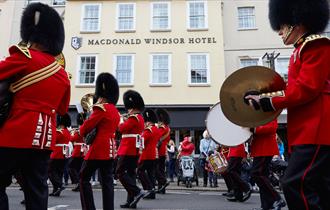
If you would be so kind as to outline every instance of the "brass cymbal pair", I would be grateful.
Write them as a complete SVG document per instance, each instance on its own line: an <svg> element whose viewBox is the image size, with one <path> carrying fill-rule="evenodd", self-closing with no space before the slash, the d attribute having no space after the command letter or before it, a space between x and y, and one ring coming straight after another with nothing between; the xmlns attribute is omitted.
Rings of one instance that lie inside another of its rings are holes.
<svg viewBox="0 0 330 210"><path fill-rule="evenodd" d="M231 74L224 82L220 90L220 94L219 94L221 105L222 110L227 119L236 124L245 127L255 127L266 124L276 118L280 114L282 110L278 110L273 112L264 112L260 109L261 110L256 110L251 107L244 102L244 96L246 92L251 91L256 91L263 93L275 92L280 90L284 90L286 85L282 77L278 73L271 69L266 67L260 66L248 66L240 69Z"/></svg>

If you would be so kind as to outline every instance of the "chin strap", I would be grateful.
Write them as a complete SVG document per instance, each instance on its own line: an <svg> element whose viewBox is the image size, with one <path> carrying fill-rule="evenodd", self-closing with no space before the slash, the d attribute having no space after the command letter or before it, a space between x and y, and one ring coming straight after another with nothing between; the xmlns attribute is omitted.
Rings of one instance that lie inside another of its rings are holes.
<svg viewBox="0 0 330 210"><path fill-rule="evenodd" d="M283 42L286 43L287 39L289 38L295 27L296 26L290 26L288 32L286 34Z"/></svg>

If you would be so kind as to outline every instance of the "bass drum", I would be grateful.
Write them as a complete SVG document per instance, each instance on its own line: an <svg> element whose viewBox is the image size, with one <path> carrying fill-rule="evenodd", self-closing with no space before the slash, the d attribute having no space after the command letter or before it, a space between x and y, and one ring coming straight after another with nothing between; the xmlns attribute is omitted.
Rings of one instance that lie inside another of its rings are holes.
<svg viewBox="0 0 330 210"><path fill-rule="evenodd" d="M248 128L244 128L233 123L226 118L222 111L220 104L220 102L218 102L212 107L211 108L208 113L206 119L206 126L209 134L213 140L222 145L229 146L236 146L243 143L249 139L252 134L249 130Z"/></svg>

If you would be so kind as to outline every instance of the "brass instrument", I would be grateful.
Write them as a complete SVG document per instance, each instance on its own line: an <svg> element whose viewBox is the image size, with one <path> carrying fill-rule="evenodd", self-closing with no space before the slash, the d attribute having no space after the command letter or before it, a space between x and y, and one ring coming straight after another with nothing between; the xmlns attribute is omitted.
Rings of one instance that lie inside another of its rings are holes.
<svg viewBox="0 0 330 210"><path fill-rule="evenodd" d="M226 118L235 124L244 127L248 127L250 128L259 126L267 123L273 120L280 114L282 110L278 110L273 112L264 112L261 110L255 110L248 105L244 101L244 94L249 91L257 91L261 93L266 93L275 94L279 91L284 90L286 85L282 77L278 73L271 69L266 67L260 66L248 66L240 69L236 71L227 78L224 82L220 90L220 99L222 111Z"/></svg>
<svg viewBox="0 0 330 210"><path fill-rule="evenodd" d="M89 94L85 94L81 99L80 103L82 107L84 112L91 113L92 109L94 102L93 104L94 94L92 93L87 93Z"/></svg>

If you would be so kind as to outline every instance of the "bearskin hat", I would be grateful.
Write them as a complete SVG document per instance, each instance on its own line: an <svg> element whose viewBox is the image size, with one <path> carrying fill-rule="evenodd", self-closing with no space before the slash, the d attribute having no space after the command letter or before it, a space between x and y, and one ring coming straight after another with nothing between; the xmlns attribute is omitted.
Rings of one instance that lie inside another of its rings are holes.
<svg viewBox="0 0 330 210"><path fill-rule="evenodd" d="M145 122L149 122L156 123L157 121L157 117L155 112L151 109L145 109L145 111L143 113L143 117L145 121Z"/></svg>
<svg viewBox="0 0 330 210"><path fill-rule="evenodd" d="M119 86L117 81L114 76L109 73L104 73L106 72L99 74L96 80L95 94L95 98L97 101L99 97L105 98L106 99L111 103L115 105L116 105L117 102L119 97Z"/></svg>
<svg viewBox="0 0 330 210"><path fill-rule="evenodd" d="M327 25L329 20L329 5L328 0L269 0L269 18L272 29L276 31L280 30L280 27L285 24L290 26L301 25L305 26L309 33L318 33L323 32Z"/></svg>
<svg viewBox="0 0 330 210"><path fill-rule="evenodd" d="M123 98L124 104L126 109L137 109L141 111L141 112L143 111L145 106L144 101L141 95L136 91L132 90L129 90L124 93Z"/></svg>
<svg viewBox="0 0 330 210"><path fill-rule="evenodd" d="M168 113L165 109L161 108L158 108L156 111L158 117L158 121L163 123L167 125L170 123L170 118Z"/></svg>
<svg viewBox="0 0 330 210"><path fill-rule="evenodd" d="M21 25L20 32L23 43L37 43L41 45L46 48L47 52L55 56L60 54L63 49L65 36L64 33L64 27L63 22L60 16L56 10L45 4L39 3L30 3L26 8L23 13L21 20Z"/></svg>
<svg viewBox="0 0 330 210"><path fill-rule="evenodd" d="M78 113L77 117L76 118L77 125L82 125L84 122L86 118L86 113Z"/></svg>
<svg viewBox="0 0 330 210"><path fill-rule="evenodd" d="M69 114L67 113L63 115L57 115L57 126L62 125L66 127L70 127L71 125L71 119Z"/></svg>

